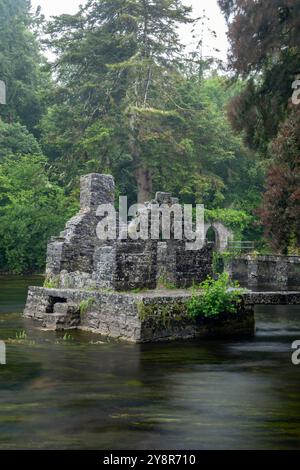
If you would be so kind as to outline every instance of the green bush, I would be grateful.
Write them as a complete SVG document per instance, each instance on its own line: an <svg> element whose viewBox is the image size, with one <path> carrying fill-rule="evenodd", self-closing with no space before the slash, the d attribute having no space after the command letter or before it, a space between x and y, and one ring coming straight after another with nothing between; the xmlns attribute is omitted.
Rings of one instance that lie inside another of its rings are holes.
<svg viewBox="0 0 300 470"><path fill-rule="evenodd" d="M252 226L255 220L253 216L244 211L232 209L205 209L205 218L206 222L211 223L218 221L222 222L226 227L230 228L233 232L236 240L244 240L243 233Z"/></svg>
<svg viewBox="0 0 300 470"><path fill-rule="evenodd" d="M51 181L47 169L47 161L45 157L38 155L11 156L0 159L0 271L18 274L23 273L40 272L44 271L47 243L51 236L59 234L69 216L75 212L63 190L59 185Z"/></svg>
<svg viewBox="0 0 300 470"><path fill-rule="evenodd" d="M223 314L236 314L242 301L241 295L243 294L244 290L240 288L239 284L230 280L229 274L225 272L225 273L219 275L217 279L215 280L210 277L200 285L201 292L198 290L194 289L192 297L187 304L187 308L189 316L195 319L200 317L207 318L215 318Z"/></svg>

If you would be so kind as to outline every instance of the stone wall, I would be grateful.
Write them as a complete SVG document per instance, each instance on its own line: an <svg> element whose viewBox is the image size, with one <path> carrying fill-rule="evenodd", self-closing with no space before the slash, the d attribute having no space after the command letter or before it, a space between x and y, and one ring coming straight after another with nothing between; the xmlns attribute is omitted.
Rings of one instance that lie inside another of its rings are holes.
<svg viewBox="0 0 300 470"><path fill-rule="evenodd" d="M83 329L99 334L105 338L112 338L136 343L166 341L207 337L253 335L255 330L254 305L300 305L300 292L250 292L243 295L243 301L238 314L223 316L217 319L194 321L188 316L186 304L192 293L186 290L175 290L153 291L138 293L120 293L109 291L91 291L75 289L47 289L39 287L31 287L29 291L26 307L24 313L25 317L40 322L44 328L55 330Z"/></svg>
<svg viewBox="0 0 300 470"><path fill-rule="evenodd" d="M125 240L123 241L118 241L111 245L104 245L96 249L94 255L94 270L92 275L92 279L89 283L90 287L101 288L107 288L119 291L127 291L135 289L156 289L157 251L157 243L140 241Z"/></svg>
<svg viewBox="0 0 300 470"><path fill-rule="evenodd" d="M65 271L71 273L79 272L92 275L93 270L93 261L95 249L100 243L96 234L96 228L100 219L96 216L97 207L101 204L114 204L114 197L115 187L114 180L111 176L105 175L91 174L81 178L80 212L67 223L64 231L57 237L53 237L48 245L46 275L50 277L58 276L61 272Z"/></svg>
<svg viewBox="0 0 300 470"><path fill-rule="evenodd" d="M119 291L137 289L156 289L157 267L157 243L150 240L145 242L143 241L131 241L118 242L116 246L116 275L114 288Z"/></svg>
<svg viewBox="0 0 300 470"><path fill-rule="evenodd" d="M194 283L199 284L208 278L207 277L213 275L213 247L209 245L205 245L201 250L189 251L185 251L184 246L179 246L176 255L176 286L179 287L186 288L191 287Z"/></svg>
<svg viewBox="0 0 300 470"><path fill-rule="evenodd" d="M247 255L236 258L229 263L227 267L232 277L240 282L249 284L250 286L269 285L282 287L291 286L295 287L300 286L300 257L268 256L257 256Z"/></svg>
<svg viewBox="0 0 300 470"><path fill-rule="evenodd" d="M202 249L193 251L185 251L185 243L173 240L169 242L161 242L158 244L157 257L157 284L172 284L179 288L186 288L190 287L194 284L199 284L205 280L208 276L212 276L213 254L213 247L210 245L205 245Z"/></svg>
<svg viewBox="0 0 300 470"><path fill-rule="evenodd" d="M134 240L130 238L123 240L100 241L97 237L96 229L101 217L96 216L99 204L114 204L114 181L111 176L105 175L92 174L81 178L80 212L66 224L65 230L57 238L52 238L48 246L46 275L49 286L65 288L112 289L119 291L124 291L136 289L155 289L161 279L172 283L178 287L189 287L194 283L200 283L212 274L212 263L213 249L212 245L206 245L203 249L194 251L187 251L185 242L172 239L165 242L157 240ZM178 204L178 199L172 197L170 193L156 193L155 199L150 203L146 203L143 212L148 211L154 205L160 208L159 204ZM122 228L117 219L117 234ZM149 216L149 235L151 232L151 225Z"/></svg>

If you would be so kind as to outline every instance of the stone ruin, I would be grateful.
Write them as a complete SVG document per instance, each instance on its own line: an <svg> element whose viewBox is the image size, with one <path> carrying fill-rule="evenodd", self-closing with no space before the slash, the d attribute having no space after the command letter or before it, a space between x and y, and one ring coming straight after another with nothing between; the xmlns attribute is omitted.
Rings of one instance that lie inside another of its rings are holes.
<svg viewBox="0 0 300 470"><path fill-rule="evenodd" d="M80 212L66 224L65 230L57 237L52 238L48 246L46 275L51 284L63 288L83 288L112 289L118 291L129 291L135 289L155 289L161 284L171 284L179 288L186 288L192 286L194 282L198 284L212 274L212 258L213 246L206 245L199 250L186 251L185 240L172 239L167 241L153 240L133 240L129 238L122 240L103 241L97 238L96 229L100 219L97 215L97 209L99 205L115 203L115 188L114 179L110 176L98 174L90 174L81 178ZM155 199L148 204L165 204L169 205L178 204L178 199L172 198L171 193L157 193ZM120 225L117 229L117 234L121 233Z"/></svg>
<svg viewBox="0 0 300 470"><path fill-rule="evenodd" d="M120 239L102 242L97 236L96 228L100 220L97 210L99 205L114 204L115 186L112 176L91 174L81 178L80 212L67 223L65 229L59 236L51 239L48 246L47 255L46 281L44 287L30 287L24 313L25 317L40 322L44 328L55 330L81 329L99 334L103 337L139 343L188 339L206 336L242 334L250 335L254 333L254 310L252 305L245 306L239 315L218 322L210 321L200 324L188 315L187 302L193 294L187 288L202 281L212 274L213 245L206 244L199 250L186 251L185 241L172 238L168 241ZM151 204L171 204L179 202L168 193L157 193L155 200ZM121 223L117 230L118 234L124 228Z"/></svg>
<svg viewBox="0 0 300 470"><path fill-rule="evenodd" d="M215 237L214 247L216 251L223 252L227 251L230 243L234 238L234 233L220 221L213 221L215 222L206 223L205 226L205 237L206 237L209 230L213 230Z"/></svg>

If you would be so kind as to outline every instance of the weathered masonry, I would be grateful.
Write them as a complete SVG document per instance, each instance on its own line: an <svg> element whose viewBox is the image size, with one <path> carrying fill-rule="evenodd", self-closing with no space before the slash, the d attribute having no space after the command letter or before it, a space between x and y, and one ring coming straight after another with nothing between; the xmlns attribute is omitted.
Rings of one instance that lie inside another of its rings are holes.
<svg viewBox="0 0 300 470"><path fill-rule="evenodd" d="M253 287L257 286L270 285L277 286L280 288L286 288L289 286L300 286L300 257L296 256L274 256L270 255L266 256L261 256L245 255L234 259L228 264L227 268L233 278L234 279Z"/></svg>
<svg viewBox="0 0 300 470"><path fill-rule="evenodd" d="M192 293L187 288L206 279L212 272L213 246L208 244L197 250L186 251L185 240L176 240L174 236L168 241L156 240L133 240L129 238L104 241L97 237L96 228L100 220L98 209L99 205L114 204L115 186L113 178L107 175L91 174L81 178L80 212L66 224L65 230L57 237L51 239L47 253L46 283L44 288L30 288L24 315L42 323L43 327L56 330L65 330L77 328L90 330L106 337L136 342L144 342L183 339L215 335L254 334L254 308L251 304L242 306L241 311L234 317L211 321L195 322L188 317L186 303ZM145 212L154 205L164 204L168 206L179 203L168 193L157 193L154 200L145 204ZM121 223L117 228L117 235L124 228ZM229 236L226 231L224 238Z"/></svg>
<svg viewBox="0 0 300 470"><path fill-rule="evenodd" d="M222 336L249 335L254 334L254 308L252 304L244 305L239 313L231 318L225 318L218 320L207 320L199 323L191 319L187 313L186 303L192 293L186 290L147 291L142 293L127 293L103 291L91 291L71 289L49 289L33 287L29 292L26 308L24 312L25 316L41 322L44 328L58 330L67 330L77 328L101 334L103 337L139 343L189 339L213 336ZM82 309L81 305L88 305L87 309Z"/></svg>
<svg viewBox="0 0 300 470"><path fill-rule="evenodd" d="M115 196L115 185L112 176L91 174L81 178L81 208L79 213L67 223L65 230L58 237L52 238L48 246L46 275L48 279L55 287L70 288L80 288L113 289L119 291L125 291L133 289L155 289L161 280L168 283L173 283L177 288L190 287L194 282L201 283L212 271L212 256L213 248L207 244L201 250L185 251L185 241L172 239L168 241L150 240L133 240L129 238L124 240L102 241L97 238L96 227L101 218L97 216L98 205L114 204ZM158 193L154 201L148 204L172 204L178 200L171 197L170 193ZM121 228L117 227L118 234Z"/></svg>

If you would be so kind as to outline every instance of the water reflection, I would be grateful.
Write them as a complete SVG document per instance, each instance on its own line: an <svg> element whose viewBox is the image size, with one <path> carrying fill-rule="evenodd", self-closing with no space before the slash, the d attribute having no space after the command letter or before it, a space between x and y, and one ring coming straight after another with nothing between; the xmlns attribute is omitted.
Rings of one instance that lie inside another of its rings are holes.
<svg viewBox="0 0 300 470"><path fill-rule="evenodd" d="M131 345L99 342L98 336L82 332L71 332L71 339L65 340L61 334L41 332L31 321L25 320L18 314L7 312L20 310L19 306L23 304L27 281L17 281L15 291L12 282L1 285L0 304L0 339L15 338L17 331L27 330L26 342L8 344L8 365L0 368L0 449L28 448L71 449L215 449L232 448L237 449L264 448L289 449L300 447L300 368L291 365L291 342L300 338L300 307L258 307L257 312L257 337L251 340L235 341L214 341L153 345Z"/></svg>

